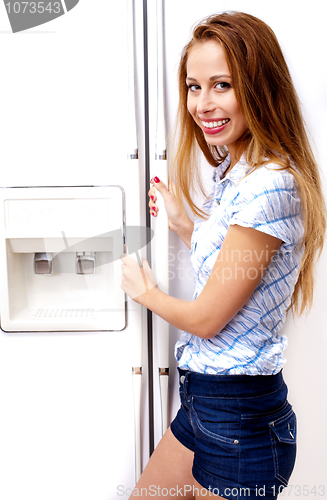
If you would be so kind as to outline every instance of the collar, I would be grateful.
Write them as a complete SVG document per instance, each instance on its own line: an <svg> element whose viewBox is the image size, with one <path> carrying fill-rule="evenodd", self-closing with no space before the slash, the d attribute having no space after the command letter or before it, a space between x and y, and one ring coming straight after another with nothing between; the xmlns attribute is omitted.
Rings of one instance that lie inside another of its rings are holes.
<svg viewBox="0 0 327 500"><path fill-rule="evenodd" d="M214 175L214 181L216 182L222 180L223 177L226 171L229 167L231 163L231 159L230 154L228 154L224 161L215 168Z"/></svg>
<svg viewBox="0 0 327 500"><path fill-rule="evenodd" d="M251 168L248 165L243 155L234 167L228 173L224 178L223 175L229 167L231 162L230 153L226 158L221 164L217 166L214 172L213 177L214 182L222 182L228 179L234 183L237 183L250 172Z"/></svg>

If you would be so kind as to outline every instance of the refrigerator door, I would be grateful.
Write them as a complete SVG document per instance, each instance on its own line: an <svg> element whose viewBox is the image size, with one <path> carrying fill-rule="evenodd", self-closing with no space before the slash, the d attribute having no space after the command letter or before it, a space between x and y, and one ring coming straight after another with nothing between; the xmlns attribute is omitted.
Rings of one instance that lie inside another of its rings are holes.
<svg viewBox="0 0 327 500"><path fill-rule="evenodd" d="M164 52L165 32L163 0L156 0L156 11L155 24L156 28L156 39L153 45L156 50L151 55L156 57L156 83L157 94L152 96L152 103L155 113L152 117L155 121L155 133L151 138L153 142L150 157L150 177L157 177L168 186L167 136L165 101L165 73ZM158 378L160 391L160 416L161 426L159 436L163 435L170 423L169 416L169 351L170 347L169 340L169 324L160 317L154 316L153 324L156 343L156 353L155 374ZM159 212L158 218L152 220L152 227L154 231L154 238L152 244L153 267L160 289L169 295L169 233L168 220L161 194L157 191L157 204Z"/></svg>
<svg viewBox="0 0 327 500"><path fill-rule="evenodd" d="M106 500L126 495L135 482L135 436L132 367L142 367L142 348L139 338L143 336L141 311L129 301L126 328L121 331L9 334L0 333L0 467L1 471L0 498L6 500ZM144 155L139 155L140 160L127 159L130 110L128 96L127 3L104 0L80 3L65 15L29 31L11 34L6 12L0 9L0 28L3 48L0 105L1 110L0 131L2 142L0 153L2 187L23 187L88 186L121 186L125 191L126 227L144 225L144 210L140 211L140 200L144 195L139 186L144 184L144 176L139 171ZM140 109L143 105L143 21L142 2L136 0L138 34L142 46L137 52L137 99ZM147 411L140 409L144 421L143 440L147 441L146 425ZM142 408L146 407L147 397L143 390ZM50 279L54 276L36 276L42 279ZM140 124L142 115L139 110L137 118ZM138 248L139 255L144 255L144 249Z"/></svg>

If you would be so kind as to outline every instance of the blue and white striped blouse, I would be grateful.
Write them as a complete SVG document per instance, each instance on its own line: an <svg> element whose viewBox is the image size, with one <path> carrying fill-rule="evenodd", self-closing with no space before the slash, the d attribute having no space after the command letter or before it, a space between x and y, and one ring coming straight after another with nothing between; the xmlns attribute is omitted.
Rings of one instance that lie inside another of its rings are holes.
<svg viewBox="0 0 327 500"><path fill-rule="evenodd" d="M282 243L279 249L272 259L259 284L245 305L217 336L207 340L184 332L175 347L175 355L181 368L203 373L222 374L270 375L279 372L286 361L283 352L287 344L287 339L281 332L297 279L303 252L302 240L303 236L303 225L301 215L301 201L294 176L287 170L280 170L278 166L271 163L260 167L248 175L250 169L243 157L224 178L222 178L230 163L230 156L214 171L214 192L202 209L210 216L206 220L196 219L192 238L191 255L195 286L193 300L200 294L206 283L214 265L230 224L235 224L253 228L281 239ZM217 314L219 314L219 304L217 304Z"/></svg>

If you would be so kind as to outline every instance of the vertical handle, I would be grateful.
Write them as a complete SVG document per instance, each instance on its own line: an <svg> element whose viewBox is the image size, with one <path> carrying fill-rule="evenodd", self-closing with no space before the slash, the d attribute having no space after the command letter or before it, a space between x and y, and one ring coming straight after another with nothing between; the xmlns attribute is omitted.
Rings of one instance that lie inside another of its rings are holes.
<svg viewBox="0 0 327 500"><path fill-rule="evenodd" d="M168 169L167 156L166 133L165 106L164 71L164 23L163 0L157 0L157 111L156 138L156 175L168 186ZM156 318L157 334L157 354L159 373L162 433L164 433L169 426L168 407L169 365L169 324L159 317ZM169 286L168 279L169 275L168 260L169 236L168 221L162 198L158 192L158 199L157 203L160 211L160 216L155 220L156 230L156 275L160 287L165 293L169 293Z"/></svg>
<svg viewBox="0 0 327 500"><path fill-rule="evenodd" d="M127 61L128 65L128 105L132 115L129 124L128 152L127 156L128 160L126 167L126 173L133 188L133 192L134 200L140 200L140 182L138 156L137 123L136 112L136 69L135 30L135 5L134 0L127 0L128 36L127 44L128 57ZM128 312L129 327L134 329L131 333L132 337L130 348L131 353L133 391L134 413L135 459L135 481L137 482L141 474L142 468L141 424L142 370L142 340L143 330L141 305L129 303ZM126 198L128 225L141 226L141 207L136 208L132 200Z"/></svg>
<svg viewBox="0 0 327 500"><path fill-rule="evenodd" d="M135 460L135 482L137 483L141 475L142 469L142 455L141 432L141 412L142 390L142 335L143 331L142 324L142 310L140 305L128 302L129 306L128 313L129 327L132 331L130 333L130 356L132 367L133 404L134 410L134 438Z"/></svg>
<svg viewBox="0 0 327 500"><path fill-rule="evenodd" d="M128 56L127 60L128 64L128 98L129 110L132 110L132 115L129 120L128 156L128 159L137 159L138 157L137 119L136 116L136 64L135 41L135 7L134 0L128 0L127 5L127 16L128 20L127 27L128 42L127 48Z"/></svg>
<svg viewBox="0 0 327 500"><path fill-rule="evenodd" d="M166 130L165 105L164 73L164 23L163 0L157 0L157 112L156 135L156 159L161 160L167 160Z"/></svg>
<svg viewBox="0 0 327 500"><path fill-rule="evenodd" d="M135 434L135 477L136 483L141 475L142 470L141 455L141 424L140 426L141 418L141 396L142 374L142 367L132 367L133 381L134 410Z"/></svg>

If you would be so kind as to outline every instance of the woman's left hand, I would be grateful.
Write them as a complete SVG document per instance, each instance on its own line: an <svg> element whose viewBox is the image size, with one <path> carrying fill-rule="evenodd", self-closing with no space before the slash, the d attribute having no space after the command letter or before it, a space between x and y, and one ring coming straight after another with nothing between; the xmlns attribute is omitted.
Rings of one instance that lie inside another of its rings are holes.
<svg viewBox="0 0 327 500"><path fill-rule="evenodd" d="M142 266L140 266L136 260L128 255L121 256L122 266L122 283L121 287L126 294L132 299L138 303L142 303L141 296L156 286L156 282L151 269L146 259L142 259Z"/></svg>

